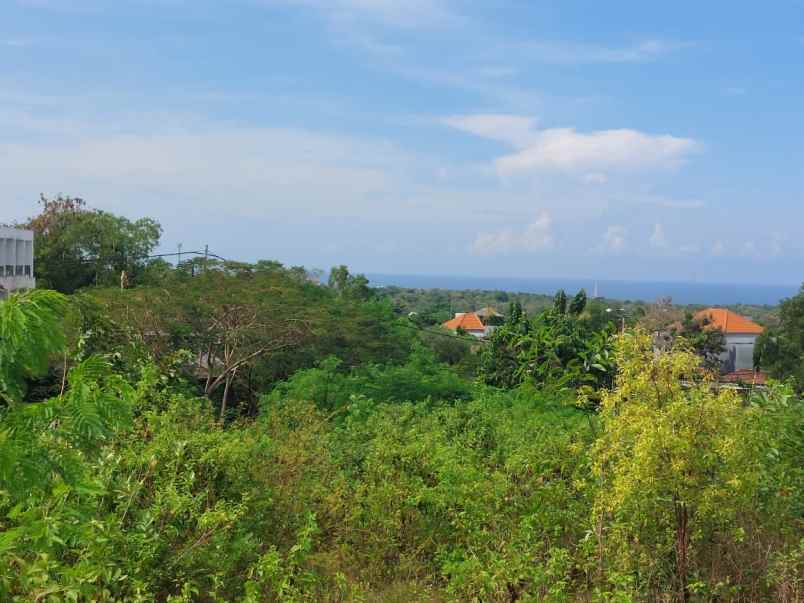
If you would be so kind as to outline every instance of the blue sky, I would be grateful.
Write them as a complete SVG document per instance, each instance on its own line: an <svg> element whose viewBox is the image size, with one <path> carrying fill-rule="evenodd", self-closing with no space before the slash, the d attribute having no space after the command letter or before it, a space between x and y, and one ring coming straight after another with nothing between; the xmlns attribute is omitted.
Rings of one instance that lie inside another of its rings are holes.
<svg viewBox="0 0 804 603"><path fill-rule="evenodd" d="M367 272L797 284L804 278L804 7L801 3L581 2L410 0L6 0L0 3L0 179L3 183L2 222L34 214L39 193L81 195L93 206L135 217L150 215L163 222L165 248L204 246L238 259L266 258L323 268L342 263Z"/></svg>

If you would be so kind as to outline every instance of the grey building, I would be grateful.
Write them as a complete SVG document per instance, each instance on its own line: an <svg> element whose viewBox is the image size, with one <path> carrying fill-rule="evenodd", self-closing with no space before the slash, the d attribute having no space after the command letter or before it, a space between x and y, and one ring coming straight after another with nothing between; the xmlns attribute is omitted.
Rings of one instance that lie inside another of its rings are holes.
<svg viewBox="0 0 804 603"><path fill-rule="evenodd" d="M31 289L35 287L34 270L34 233L31 231L12 227L0 226L0 298L5 297L9 292L20 289Z"/></svg>
<svg viewBox="0 0 804 603"><path fill-rule="evenodd" d="M763 332L763 328L749 319L725 308L709 308L698 312L695 316L697 320L705 320L708 324L708 328L715 328L724 332L725 348L720 357L724 374L742 370L753 370L754 366L753 358L755 345L757 338Z"/></svg>

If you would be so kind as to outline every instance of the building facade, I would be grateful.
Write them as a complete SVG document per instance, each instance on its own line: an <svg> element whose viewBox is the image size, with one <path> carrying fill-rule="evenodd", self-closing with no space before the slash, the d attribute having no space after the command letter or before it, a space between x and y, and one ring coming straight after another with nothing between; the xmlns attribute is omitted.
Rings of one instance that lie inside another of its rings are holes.
<svg viewBox="0 0 804 603"><path fill-rule="evenodd" d="M732 311L722 308L709 308L696 313L696 319L706 321L708 328L715 328L724 332L725 348L720 358L723 366L723 372L728 374L737 371L754 369L754 349L757 338L764 331L761 326L746 318Z"/></svg>
<svg viewBox="0 0 804 603"><path fill-rule="evenodd" d="M20 289L31 289L35 287L34 270L34 235L32 231L20 229L12 227L0 226L0 299L12 291Z"/></svg>

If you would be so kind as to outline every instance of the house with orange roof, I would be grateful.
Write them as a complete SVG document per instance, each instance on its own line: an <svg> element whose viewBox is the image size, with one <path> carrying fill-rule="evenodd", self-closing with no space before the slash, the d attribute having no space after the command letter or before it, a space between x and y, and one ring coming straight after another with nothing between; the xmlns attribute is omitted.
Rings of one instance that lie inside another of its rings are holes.
<svg viewBox="0 0 804 603"><path fill-rule="evenodd" d="M455 313L454 318L443 323L442 326L447 329L456 332L460 329L471 335L480 338L484 337L489 334L493 327L485 325L479 316L474 312L469 312L465 313Z"/></svg>
<svg viewBox="0 0 804 603"><path fill-rule="evenodd" d="M723 364L723 372L728 374L737 371L754 371L754 350L757 337L763 332L763 328L747 318L725 308L708 308L695 313L695 319L699 321L706 321L706 329L720 329L725 335L725 349L721 356Z"/></svg>

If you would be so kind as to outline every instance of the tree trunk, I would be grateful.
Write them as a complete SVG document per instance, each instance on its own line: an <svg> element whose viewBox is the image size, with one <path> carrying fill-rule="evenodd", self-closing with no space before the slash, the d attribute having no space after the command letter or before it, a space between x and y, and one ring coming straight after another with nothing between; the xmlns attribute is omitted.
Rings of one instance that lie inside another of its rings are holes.
<svg viewBox="0 0 804 603"><path fill-rule="evenodd" d="M689 602L689 592L687 580L688 527L688 513L685 503L676 501L675 505L676 517L676 572L679 585L680 602L685 603Z"/></svg>
<svg viewBox="0 0 804 603"><path fill-rule="evenodd" d="M220 423L223 423L227 406L228 397L230 386L233 376L232 374L228 374L225 380L225 384L223 393L219 419Z"/></svg>

